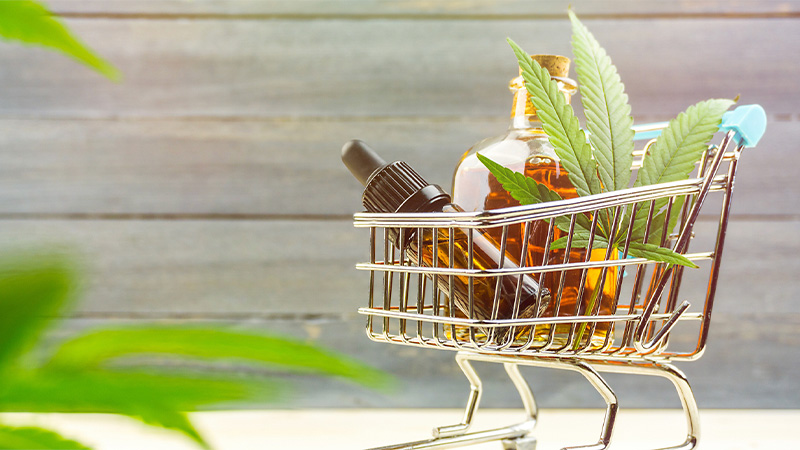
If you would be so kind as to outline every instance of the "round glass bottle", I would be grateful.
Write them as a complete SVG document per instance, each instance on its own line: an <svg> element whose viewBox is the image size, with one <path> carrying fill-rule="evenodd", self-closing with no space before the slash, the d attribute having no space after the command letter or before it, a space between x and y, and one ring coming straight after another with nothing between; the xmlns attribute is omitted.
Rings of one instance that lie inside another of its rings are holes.
<svg viewBox="0 0 800 450"><path fill-rule="evenodd" d="M478 153L516 172L520 172L555 191L564 199L574 198L578 195L543 129L522 77L518 76L510 81L509 88L513 94L510 126L505 134L478 142L464 154L455 171L453 179L453 201L469 212L496 209L519 205L477 158ZM597 309L597 286L600 276L600 269L587 271L581 302L577 302L582 278L581 270L545 273L538 281L552 293L553 301L540 317L585 315L588 304ZM532 223L528 242L524 244L525 227L519 224L507 227L506 252L529 266L565 263L565 250L553 250L546 252L545 245L549 226L544 220ZM570 58L556 55L533 55L532 59L549 71L568 103L577 89L576 82L568 77ZM605 271L599 314L612 314L613 308L614 290L616 286L616 272L613 267ZM577 326L572 339L580 335L580 344L587 344L591 333L591 348L603 345L609 328L608 324L599 323L593 333L584 332ZM556 345L565 345L570 334L571 325L558 325L553 339ZM536 326L536 343L542 345L548 341L551 326ZM586 260L586 249L571 249L567 262L581 262ZM502 227L487 229L489 236L501 243ZM591 253L590 259L604 259L605 250L596 249ZM551 243L565 234L560 230L554 229ZM526 339L530 330L523 330L520 339Z"/></svg>

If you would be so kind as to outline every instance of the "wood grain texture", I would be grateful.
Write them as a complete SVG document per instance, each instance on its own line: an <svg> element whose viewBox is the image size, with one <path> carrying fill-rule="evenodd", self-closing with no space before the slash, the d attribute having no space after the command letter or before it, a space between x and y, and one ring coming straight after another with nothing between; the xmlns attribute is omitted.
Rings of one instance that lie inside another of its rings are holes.
<svg viewBox="0 0 800 450"><path fill-rule="evenodd" d="M115 85L64 57L41 50L0 43L0 57L4 62L0 77L0 115L7 117L338 117L505 117L508 109L507 81L518 71L505 39L510 35L529 51L569 54L570 28L566 20L481 21L411 20L202 20L72 19L67 21L83 39L122 70L126 81ZM796 87L797 59L784 56L800 53L800 19L643 19L639 20L587 20L587 24L615 60L637 116L658 119L670 118L691 104L710 97L733 97L740 93L743 103L761 103L770 114L797 115L798 95Z"/></svg>
<svg viewBox="0 0 800 450"><path fill-rule="evenodd" d="M0 244L3 248L50 247L76 254L85 275L83 311L101 316L248 317L252 314L283 315L311 318L315 316L353 314L366 294L367 281L353 267L356 262L366 257L368 235L344 221L130 221L45 220L41 221L5 221L1 231Z"/></svg>
<svg viewBox="0 0 800 450"><path fill-rule="evenodd" d="M737 14L786 14L800 11L800 6L797 1L776 0L743 0L735 1L697 0L690 2L641 2L621 0L607 0L600 2L593 0L504 0L488 2L481 0L431 0L427 1L411 0L384 1L380 0L295 0L291 1L271 0L105 0L50 0L48 3L53 11L60 13L168 14L181 15L211 14L230 15L279 15L330 16L342 15L365 16L383 15L392 16L450 16L454 17L481 16L488 18L499 15L508 16L530 15L541 16L555 15L566 16L566 10L570 5L581 15L601 16L674 14L679 15L704 14L728 15Z"/></svg>
<svg viewBox="0 0 800 450"><path fill-rule="evenodd" d="M430 181L450 190L452 172L463 152L480 139L504 133L508 121L502 117L494 120L420 120L414 119L301 121L127 120L0 120L0 215L19 214L140 214L220 216L297 215L313 216L328 215L346 216L360 210L361 186L340 162L340 149L346 140L357 137L366 141L389 160L405 159ZM733 214L785 216L800 215L800 188L794 181L794 171L783 169L800 165L795 147L800 140L800 122L772 122L759 148L744 152L737 181Z"/></svg>
<svg viewBox="0 0 800 450"><path fill-rule="evenodd" d="M477 140L504 132L511 100L505 85L518 69L504 38L511 36L530 52L570 53L566 6L571 3L619 67L637 123L668 119L700 99L741 95L741 104L761 103L771 120L760 147L743 153L708 350L699 362L681 365L695 388L701 407L800 407L795 353L800 343L799 279L800 219L796 173L800 135L800 62L800 0L641 2L617 0L499 1L263 0L49 0L49 4L84 41L123 70L125 81L115 85L63 56L40 49L0 42L0 249L54 246L82 257L85 299L60 333L89 327L149 321L176 323L210 322L285 333L343 351L396 375L398 391L381 395L339 382L300 377L294 382L310 395L290 399L285 406L403 407L463 407L468 386L448 353L374 344L367 340L357 308L366 304L368 277L352 267L367 257L367 232L353 229L348 216L360 208L361 189L339 162L339 150L346 139L363 138L391 160L404 159L432 181L447 187L457 158ZM567 407L601 406L595 392L580 376L539 369L529 371L541 405ZM664 381L613 375L610 380L625 407L679 407L671 386ZM487 389L484 406L518 406L516 394L499 367L481 367ZM686 277L682 293L695 304L705 291L705 279ZM703 216L697 226L697 244L709 240L713 223Z"/></svg>
<svg viewBox="0 0 800 450"><path fill-rule="evenodd" d="M151 221L122 220L5 220L0 222L0 248L9 249L50 243L77 250L85 263L85 300L81 305L82 314L105 317L187 317L206 318L277 317L354 316L358 307L367 305L368 273L354 270L354 264L368 259L368 231L353 228L350 221L155 220ZM796 257L796 249L800 247L800 222L737 221L730 225L715 311L733 317L762 313L777 314L781 312L800 315L800 304L796 300L800 282L794 274L800 272L800 261ZM707 278L686 273L680 297L698 305L704 300ZM705 251L713 238L713 222L701 221L696 227L697 238L692 245L693 251Z"/></svg>

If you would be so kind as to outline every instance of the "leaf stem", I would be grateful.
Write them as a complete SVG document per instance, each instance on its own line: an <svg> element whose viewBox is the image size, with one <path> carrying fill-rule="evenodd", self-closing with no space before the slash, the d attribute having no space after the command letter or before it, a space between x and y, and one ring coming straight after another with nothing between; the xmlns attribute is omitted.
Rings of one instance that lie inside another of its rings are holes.
<svg viewBox="0 0 800 450"><path fill-rule="evenodd" d="M603 290L601 285L595 288L595 289L585 311L584 312L584 316L591 316L596 302L599 294ZM578 329L576 341L573 344L573 350L577 351L579 347L587 326L589 324L585 322L580 324Z"/></svg>

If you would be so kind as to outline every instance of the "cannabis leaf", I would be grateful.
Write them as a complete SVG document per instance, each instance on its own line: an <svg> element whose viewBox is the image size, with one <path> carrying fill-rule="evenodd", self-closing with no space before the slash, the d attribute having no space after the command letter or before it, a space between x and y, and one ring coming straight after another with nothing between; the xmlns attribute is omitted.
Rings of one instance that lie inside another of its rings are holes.
<svg viewBox="0 0 800 450"><path fill-rule="evenodd" d="M710 99L691 106L671 121L648 151L645 157L634 186L643 186L687 179L689 174L693 170L698 159L706 148L709 141L717 131L723 115L733 104L733 100L723 99Z"/></svg>
<svg viewBox="0 0 800 450"><path fill-rule="evenodd" d="M287 382L267 377L274 371L334 376L372 387L387 387L387 376L353 360L310 345L279 337L212 327L150 326L96 330L65 340L54 348L37 346L52 318L62 315L72 299L76 281L75 272L66 258L50 256L6 256L0 259L0 345L0 411L57 412L92 412L126 415L150 425L180 432L204 448L210 447L190 421L185 411L226 402L249 400L272 400L288 391ZM0 448L47 448L84 449L82 445L62 439L54 433L27 428L0 427ZM251 370L241 371L242 365Z"/></svg>
<svg viewBox="0 0 800 450"><path fill-rule="evenodd" d="M658 246L658 245L635 242L631 242L628 254L632 256L639 257L651 260L686 266L693 268L698 268L698 266L684 256L670 249Z"/></svg>
<svg viewBox="0 0 800 450"><path fill-rule="evenodd" d="M481 161L509 194L523 205L534 204L562 200L558 193L550 189L545 185L537 182L531 178L507 168L476 152L477 158ZM574 231L589 233L590 221L585 215L579 214L576 217L576 227ZM556 218L556 227L565 232L569 232L570 226L570 219L565 216L560 216Z"/></svg>
<svg viewBox="0 0 800 450"><path fill-rule="evenodd" d="M591 235L590 231L588 229L578 230L576 229L571 236L573 236L571 244L571 248L588 248ZM607 248L608 244L608 240L603 236L595 233L592 242L592 248ZM549 249L562 249L566 248L568 236L563 236L552 243Z"/></svg>
<svg viewBox="0 0 800 450"><path fill-rule="evenodd" d="M649 147L634 186L643 186L687 179L702 154L707 148L707 144L718 130L723 115L734 102L727 99L710 99L691 106L671 120L653 145ZM634 220L634 229L643 229L649 213L647 208L639 208ZM657 199L653 211L660 213L667 203L668 199ZM660 242L660 234L657 241L651 240L652 234L648 238L648 242ZM673 229L675 221L670 217L671 226L668 231ZM673 214L677 214L680 209L673 206ZM660 228L650 231L660 233ZM631 219L627 218L623 223Z"/></svg>
<svg viewBox="0 0 800 450"><path fill-rule="evenodd" d="M595 164L592 150L570 106L559 91L556 82L552 80L548 71L543 68L512 40L508 40L518 60L526 85L545 131L579 195L584 196L611 190L619 186L627 187L629 182L633 143L632 120L629 115L630 109L619 78L610 60L582 24L575 19L572 26L576 29L573 44L576 53L583 56L575 61L579 64L594 66L596 74L589 70L580 70L593 86L594 96L587 107L587 117L592 115L599 142L606 144L605 150L596 151L601 168ZM537 184L529 184L521 174L497 176L501 166L486 167L503 183L501 176L515 190L517 199L530 197L533 201L544 201ZM599 212L600 217L593 247L607 245L612 236L616 246L628 227L620 227L619 231L611 230L612 222L610 213L604 210ZM577 234L573 239L573 249L588 246L588 218L580 216L583 230L577 229ZM652 251L645 253L658 261L666 262L662 255L668 255L670 261L684 261L668 248L663 252ZM556 219L556 225L563 231L568 231L569 221L563 216ZM567 241L562 238L551 244L563 249ZM606 172L606 180L601 184L598 172ZM622 169L622 161L628 166L626 170ZM622 225L630 223L623 219Z"/></svg>
<svg viewBox="0 0 800 450"><path fill-rule="evenodd" d="M489 169L492 174L509 194L523 205L533 204L552 201L561 200L560 195L554 191L550 190L547 186L538 182L531 178L507 168L476 152L477 158Z"/></svg>
<svg viewBox="0 0 800 450"><path fill-rule="evenodd" d="M121 74L115 67L96 54L71 33L67 27L40 2L28 0L2 0L0 4L0 36L30 44L42 45L61 52L73 58L95 70L110 79L116 81L121 79Z"/></svg>
<svg viewBox="0 0 800 450"><path fill-rule="evenodd" d="M656 202L654 208L654 215L646 242L653 244L660 245L662 241L662 237L664 233L664 225L666 220L667 208L662 209L659 213L655 213L660 205L666 205L667 201L663 202ZM631 233L631 242L643 241L644 233L646 224L646 220L649 214L649 201L642 211L637 211L636 217L641 220L635 222ZM676 197L670 210L670 215L666 230L668 234L675 228L685 201L685 197ZM625 233L620 232L616 242L618 246L623 246L626 238ZM629 217L627 217L620 230L626 230L629 225Z"/></svg>
<svg viewBox="0 0 800 450"><path fill-rule="evenodd" d="M73 287L74 272L64 259L54 255L43 258L26 255L5 255L6 265L0 264L0 340L0 379L11 369L11 365L34 346L49 323L69 302ZM14 265L9 265L7 261L13 261Z"/></svg>
<svg viewBox="0 0 800 450"><path fill-rule="evenodd" d="M6 379L0 409L4 411L23 411L41 413L97 413L120 414L132 417L150 425L176 431L191 439L204 448L210 447L189 420L185 412L217 403L274 397L281 392L281 385L273 382L260 383L256 379L221 375L210 376L174 368L167 371L120 370L66 370L59 368L44 368L30 372L20 372Z"/></svg>
<svg viewBox="0 0 800 450"><path fill-rule="evenodd" d="M611 60L589 31L570 9L569 14L573 29L572 46L575 54L576 70L581 88L581 99L584 106L586 121L586 127L591 134L590 139L594 149L593 153L598 163L599 175L606 190L613 191L627 188L630 181L631 169L634 149L631 110L624 88L616 69Z"/></svg>
<svg viewBox="0 0 800 450"><path fill-rule="evenodd" d="M507 39L517 57L528 92L530 93L543 127L560 160L579 196L601 193L600 182L590 146L573 110L559 90L557 83L551 79L551 75L535 61L511 39Z"/></svg>
<svg viewBox="0 0 800 450"><path fill-rule="evenodd" d="M581 83L588 129L591 133L591 146L573 111L547 70L543 68L512 40L508 40L518 60L526 87L547 135L579 196L583 196L627 188L630 181L634 134L627 96L616 69L605 51L578 18L570 11L578 77ZM709 100L691 107L672 121L648 152L634 186L639 186L686 179L698 160L706 144L717 130L723 113L733 104L730 100ZM628 254L657 261L696 267L691 261L670 249L658 247L664 232L663 226L654 226L645 238L644 230L649 212L649 208L638 208L635 218L631 219L632 205L627 208L618 228L614 230L609 210L600 211L592 247L624 245L630 223L634 219ZM523 205L561 199L558 195L545 186L492 162L487 157L477 156L509 193ZM670 232L676 226L684 198L674 200L669 218L664 208L669 200L660 198L654 205L654 225L668 222L666 232ZM590 233L587 216L579 215L573 232L572 247L589 247ZM568 232L570 222L565 215L555 219L557 228ZM552 249L565 248L567 239L562 237L551 244Z"/></svg>
<svg viewBox="0 0 800 450"><path fill-rule="evenodd" d="M90 449L77 442L66 439L54 432L40 428L30 427L10 427L0 425L0 441L3 449L25 450L36 449L86 450Z"/></svg>
<svg viewBox="0 0 800 450"><path fill-rule="evenodd" d="M590 139L582 131L571 107L559 91L557 84L545 70L512 40L507 39L517 58L528 92L546 133L579 196L624 189L629 185L634 150L631 110L620 78L609 56L573 12L568 11L573 30L572 42ZM550 250L566 248L569 240L571 248L586 248L590 255L597 249L605 247L607 256L625 245L628 255L669 264L697 267L692 261L671 249L660 247L665 233L670 233L676 225L685 201L685 197L678 197L669 205L669 199L659 199L644 208L645 202L627 205L618 227L608 208L595 212L596 230L585 224L589 216L577 215L585 220L571 232L571 236L562 237L550 244ZM686 179L719 126L722 115L734 103L729 100L707 100L691 107L671 122L647 153L634 185L641 186ZM548 188L478 155L478 157L510 194L522 204L545 202L550 196ZM567 232L570 224L566 215L554 218L557 228ZM591 314L602 287L597 287L593 293L585 313ZM574 349L578 350L588 323L578 327ZM648 216L653 218L651 228L644 237Z"/></svg>
<svg viewBox="0 0 800 450"><path fill-rule="evenodd" d="M385 381L380 372L363 366L355 361L311 345L264 334L205 327L142 326L136 327L92 331L64 342L46 364L50 367L62 367L82 368L101 367L114 359L142 355L156 355L181 356L211 360L218 358L232 360L256 362L267 366L278 367L285 371L321 374L340 377L376 388L385 387Z"/></svg>

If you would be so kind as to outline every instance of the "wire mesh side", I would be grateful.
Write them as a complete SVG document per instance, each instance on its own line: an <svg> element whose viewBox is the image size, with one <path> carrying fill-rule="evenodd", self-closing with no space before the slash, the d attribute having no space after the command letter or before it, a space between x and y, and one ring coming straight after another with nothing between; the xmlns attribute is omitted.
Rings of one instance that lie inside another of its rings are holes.
<svg viewBox="0 0 800 450"><path fill-rule="evenodd" d="M530 207L531 217L484 219L481 224L461 223L446 214L429 214L422 218L361 215L360 226L370 226L370 262L358 267L371 272L369 306L360 311L368 315L367 332L373 340L426 347L506 354L581 355L587 358L638 358L691 359L699 357L705 345L719 268L719 255L724 238L731 192L739 150L725 154L726 169L709 173L705 156L698 168L699 179L691 189L674 190L667 196L627 196L621 190L614 205L590 209L591 197L574 202L579 212L557 211L542 217L541 208ZM679 252L701 267L669 269L669 265L630 255L636 247L639 256L645 244L670 248L685 224L704 176L713 184L705 210L716 208L720 212L702 217L689 246ZM643 351L634 345L645 303L653 294L666 271L670 274L641 338L651 340L672 316L676 324L654 347ZM491 236L497 255L489 263L475 256L484 250L478 244ZM506 251L514 238L526 243L516 255ZM686 299L693 305L674 319L674 314ZM604 238L603 229L620 230L610 239ZM530 280L540 288L531 296Z"/></svg>

